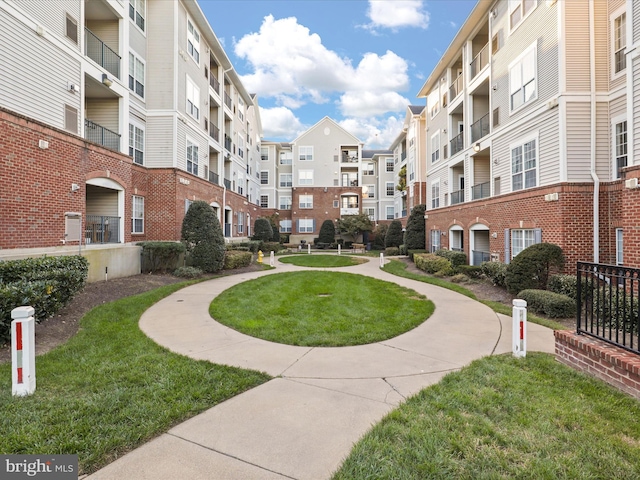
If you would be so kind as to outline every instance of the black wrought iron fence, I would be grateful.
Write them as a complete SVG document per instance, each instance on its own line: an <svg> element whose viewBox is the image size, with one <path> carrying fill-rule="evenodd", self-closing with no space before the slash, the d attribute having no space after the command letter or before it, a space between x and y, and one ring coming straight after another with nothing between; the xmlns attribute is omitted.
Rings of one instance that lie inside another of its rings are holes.
<svg viewBox="0 0 640 480"><path fill-rule="evenodd" d="M606 342L630 351L640 354L640 346L638 340L640 329L639 303L640 299L640 269L627 267L578 262L577 267L577 333L590 335Z"/></svg>

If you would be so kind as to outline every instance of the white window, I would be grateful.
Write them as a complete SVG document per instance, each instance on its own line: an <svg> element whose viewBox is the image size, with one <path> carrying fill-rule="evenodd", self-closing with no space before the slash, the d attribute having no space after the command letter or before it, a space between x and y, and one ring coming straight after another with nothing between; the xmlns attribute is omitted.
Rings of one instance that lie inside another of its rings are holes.
<svg viewBox="0 0 640 480"><path fill-rule="evenodd" d="M616 228L616 265L623 265L623 228Z"/></svg>
<svg viewBox="0 0 640 480"><path fill-rule="evenodd" d="M308 208L306 209L313 208L313 195L300 195L299 200L299 208L303 209Z"/></svg>
<svg viewBox="0 0 640 480"><path fill-rule="evenodd" d="M510 29L513 30L534 10L537 5L537 0L509 0L509 11Z"/></svg>
<svg viewBox="0 0 640 480"><path fill-rule="evenodd" d="M313 170L299 170L299 185L313 185Z"/></svg>
<svg viewBox="0 0 640 480"><path fill-rule="evenodd" d="M363 211L369 218L371 221L375 221L375 208L367 207L369 208L364 208Z"/></svg>
<svg viewBox="0 0 640 480"><path fill-rule="evenodd" d="M299 219L298 222L298 233L313 233L314 231L314 220L312 219Z"/></svg>
<svg viewBox="0 0 640 480"><path fill-rule="evenodd" d="M363 190L364 194L365 192L366 198L371 198L369 199L375 198L375 185L373 184L368 184L370 185L365 185Z"/></svg>
<svg viewBox="0 0 640 480"><path fill-rule="evenodd" d="M437 251L441 249L441 231L439 230L430 230L430 252L432 253Z"/></svg>
<svg viewBox="0 0 640 480"><path fill-rule="evenodd" d="M279 199L279 208L283 210L287 210L291 209L292 200L290 196L280 196Z"/></svg>
<svg viewBox="0 0 640 480"><path fill-rule="evenodd" d="M431 207L432 209L439 208L440 192L440 180L433 182L431 186Z"/></svg>
<svg viewBox="0 0 640 480"><path fill-rule="evenodd" d="M144 197L138 196L133 196L132 209L132 233L136 234L140 234L144 233Z"/></svg>
<svg viewBox="0 0 640 480"><path fill-rule="evenodd" d="M515 146L511 146L512 191L520 190L537 186L537 139L532 139L520 145Z"/></svg>
<svg viewBox="0 0 640 480"><path fill-rule="evenodd" d="M238 109L237 107L238 118L242 121L244 121L244 115L245 105L243 100L239 95L238 100Z"/></svg>
<svg viewBox="0 0 640 480"><path fill-rule="evenodd" d="M626 120L621 122L615 123L614 139L615 143L615 169L614 178L621 178L621 169L627 166L627 153L628 149L627 142L627 124Z"/></svg>
<svg viewBox="0 0 640 480"><path fill-rule="evenodd" d="M363 175L375 175L374 164L371 162L367 162L363 164Z"/></svg>
<svg viewBox="0 0 640 480"><path fill-rule="evenodd" d="M198 174L198 152L199 148L197 144L193 142L188 138L186 142L187 143L186 158L186 164L187 172L191 173L197 176Z"/></svg>
<svg viewBox="0 0 640 480"><path fill-rule="evenodd" d="M145 30L145 0L129 0L129 16L132 21L143 31Z"/></svg>
<svg viewBox="0 0 640 480"><path fill-rule="evenodd" d="M386 196L394 196L395 191L395 187L393 182L386 182Z"/></svg>
<svg viewBox="0 0 640 480"><path fill-rule="evenodd" d="M393 220L395 215L394 214L394 207L392 206L387 206L386 209L386 219L389 220Z"/></svg>
<svg viewBox="0 0 640 480"><path fill-rule="evenodd" d="M312 161L313 159L313 146L300 146L299 149L299 160L302 161Z"/></svg>
<svg viewBox="0 0 640 480"><path fill-rule="evenodd" d="M133 158L133 162L140 165L144 165L144 130L136 125L129 123L129 155Z"/></svg>
<svg viewBox="0 0 640 480"><path fill-rule="evenodd" d="M187 213L189 209L193 202L192 200L186 199L185 200L185 214Z"/></svg>
<svg viewBox="0 0 640 480"><path fill-rule="evenodd" d="M393 172L394 170L394 162L393 158L387 158L386 161L386 172Z"/></svg>
<svg viewBox="0 0 640 480"><path fill-rule="evenodd" d="M65 104L64 118L65 120L64 129L75 134L79 133L78 132L78 110L70 105Z"/></svg>
<svg viewBox="0 0 640 480"><path fill-rule="evenodd" d="M268 161L269 159L269 149L266 147L261 147L260 151L261 153L261 160L264 161Z"/></svg>
<svg viewBox="0 0 640 480"><path fill-rule="evenodd" d="M198 31L195 27L190 19L188 19L187 45L188 52L195 62L199 65L199 61L200 39L200 35Z"/></svg>
<svg viewBox="0 0 640 480"><path fill-rule="evenodd" d="M611 27L612 29L612 41L613 57L612 61L613 73L615 75L626 69L626 56L625 52L626 46L626 12L618 15L613 19Z"/></svg>
<svg viewBox="0 0 640 480"><path fill-rule="evenodd" d="M195 119L199 119L200 93L199 89L189 76L187 76L186 81L186 112Z"/></svg>
<svg viewBox="0 0 640 480"><path fill-rule="evenodd" d="M521 251L530 246L538 243L536 236L536 231L533 229L511 229L511 259L518 255Z"/></svg>
<svg viewBox="0 0 640 480"><path fill-rule="evenodd" d="M439 131L431 137L431 159L432 163L433 163L439 160L440 156L440 133Z"/></svg>
<svg viewBox="0 0 640 480"><path fill-rule="evenodd" d="M144 98L145 68L145 64L140 58L133 53L129 51L129 89L142 98Z"/></svg>
<svg viewBox="0 0 640 480"><path fill-rule="evenodd" d="M287 152L281 152L280 155L280 165L291 165L292 163L293 153L289 151L285 151Z"/></svg>
<svg viewBox="0 0 640 480"><path fill-rule="evenodd" d="M238 233L243 233L244 231L244 213L242 212L238 212L237 215L237 229Z"/></svg>
<svg viewBox="0 0 640 480"><path fill-rule="evenodd" d="M510 112L516 111L524 105L537 98L536 64L537 54L537 49L535 43L521 55L509 68L510 96Z"/></svg>
<svg viewBox="0 0 640 480"><path fill-rule="evenodd" d="M290 173L283 173L285 174L280 174L280 187L292 187L292 174Z"/></svg>
<svg viewBox="0 0 640 480"><path fill-rule="evenodd" d="M269 172L267 171L261 171L260 174L260 183L263 185L268 185L269 183Z"/></svg>
<svg viewBox="0 0 640 480"><path fill-rule="evenodd" d="M292 221L290 220L280 220L280 232L283 233L291 233L292 227Z"/></svg>
<svg viewBox="0 0 640 480"><path fill-rule="evenodd" d="M429 109L431 118L438 114L440 110L440 90L438 86L427 96L427 105Z"/></svg>
<svg viewBox="0 0 640 480"><path fill-rule="evenodd" d="M267 208L269 207L268 203L268 195L261 195L260 198L260 207L263 208Z"/></svg>

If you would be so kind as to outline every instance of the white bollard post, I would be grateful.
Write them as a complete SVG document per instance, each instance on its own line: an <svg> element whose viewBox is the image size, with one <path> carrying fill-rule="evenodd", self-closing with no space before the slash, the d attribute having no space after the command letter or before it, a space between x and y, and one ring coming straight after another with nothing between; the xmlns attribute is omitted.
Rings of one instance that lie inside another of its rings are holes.
<svg viewBox="0 0 640 480"><path fill-rule="evenodd" d="M270 266L273 267L274 267L275 263L275 258L274 253L272 250L270 253Z"/></svg>
<svg viewBox="0 0 640 480"><path fill-rule="evenodd" d="M336 254L341 255L341 246L342 245L338 244L338 253Z"/></svg>
<svg viewBox="0 0 640 480"><path fill-rule="evenodd" d="M34 394L36 387L35 358L35 331L34 308L30 306L21 306L12 310L11 315L12 321L11 325L12 359L12 395L17 396L24 396Z"/></svg>
<svg viewBox="0 0 640 480"><path fill-rule="evenodd" d="M520 299L515 299L513 302L512 319L513 317L512 335L513 347L512 352L515 357L526 357L526 341L527 319L527 302Z"/></svg>
<svg viewBox="0 0 640 480"><path fill-rule="evenodd" d="M384 253L382 252L380 252L380 268L383 268L384 266Z"/></svg>
<svg viewBox="0 0 640 480"><path fill-rule="evenodd" d="M311 254L311 244L308 244L308 246L307 251L308 249L308 254Z"/></svg>

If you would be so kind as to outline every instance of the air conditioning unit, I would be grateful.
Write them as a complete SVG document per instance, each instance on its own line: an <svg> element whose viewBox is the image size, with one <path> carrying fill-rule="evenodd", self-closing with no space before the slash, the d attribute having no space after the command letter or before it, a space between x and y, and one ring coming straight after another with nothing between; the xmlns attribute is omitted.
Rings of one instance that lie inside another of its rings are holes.
<svg viewBox="0 0 640 480"><path fill-rule="evenodd" d="M79 92L79 87L78 85L73 83L69 83L68 88L69 91L73 93L75 93Z"/></svg>
<svg viewBox="0 0 640 480"><path fill-rule="evenodd" d="M639 184L639 179L637 178L632 178L625 181L625 188L632 189L638 188Z"/></svg>
<svg viewBox="0 0 640 480"><path fill-rule="evenodd" d="M553 98L547 102L547 106L549 110L558 106L558 100L557 98Z"/></svg>

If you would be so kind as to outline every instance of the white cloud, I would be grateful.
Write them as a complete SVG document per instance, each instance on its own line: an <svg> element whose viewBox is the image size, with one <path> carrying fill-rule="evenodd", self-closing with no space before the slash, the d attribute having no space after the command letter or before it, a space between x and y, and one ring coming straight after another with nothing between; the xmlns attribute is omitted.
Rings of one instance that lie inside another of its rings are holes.
<svg viewBox="0 0 640 480"><path fill-rule="evenodd" d="M348 118L339 122L342 127L365 143L365 149L389 149L393 141L397 138L403 127L404 121L403 117L390 116L385 118L370 119L354 118Z"/></svg>
<svg viewBox="0 0 640 480"><path fill-rule="evenodd" d="M301 122L290 109L283 107L266 108L260 107L260 117L263 128L263 135L266 140L282 138L292 140L307 129L308 127Z"/></svg>
<svg viewBox="0 0 640 480"><path fill-rule="evenodd" d="M390 112L396 112L404 110L410 103L408 99L395 92L391 92L377 93L369 91L359 91L355 92L348 92L341 96L339 103L341 112L344 116L363 117L368 117L381 115Z"/></svg>
<svg viewBox="0 0 640 480"><path fill-rule="evenodd" d="M369 8L367 14L372 22L364 27L370 30L375 31L380 28L386 28L394 31L404 27L415 27L424 29L428 28L430 17L429 13L423 9L423 0L369 0Z"/></svg>

